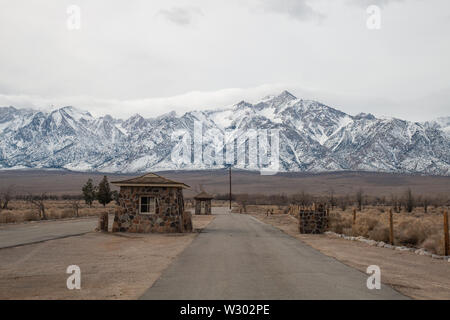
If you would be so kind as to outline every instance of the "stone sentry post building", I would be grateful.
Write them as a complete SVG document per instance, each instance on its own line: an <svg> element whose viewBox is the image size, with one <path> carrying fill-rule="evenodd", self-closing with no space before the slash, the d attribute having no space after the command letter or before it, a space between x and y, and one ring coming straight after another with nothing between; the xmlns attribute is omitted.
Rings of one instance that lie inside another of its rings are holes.
<svg viewBox="0 0 450 320"><path fill-rule="evenodd" d="M194 197L195 201L195 214L198 215L203 214L207 215L211 215L211 201L214 197L203 190L202 192Z"/></svg>
<svg viewBox="0 0 450 320"><path fill-rule="evenodd" d="M190 188L186 184L167 179L154 173L150 173L139 177L121 181L112 182L112 184L120 187L119 197L113 225L113 232L122 232L145 233L155 232L166 233L175 233L189 231L188 225L192 221L187 221L184 210L183 188Z"/></svg>

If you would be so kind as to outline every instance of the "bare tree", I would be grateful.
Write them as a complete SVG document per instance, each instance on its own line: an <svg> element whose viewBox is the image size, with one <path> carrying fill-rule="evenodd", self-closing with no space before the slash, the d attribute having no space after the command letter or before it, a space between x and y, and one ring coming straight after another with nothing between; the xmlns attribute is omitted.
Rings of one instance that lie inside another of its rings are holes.
<svg viewBox="0 0 450 320"><path fill-rule="evenodd" d="M347 195L345 196L340 198L338 202L339 203L339 207L340 207L342 211L345 211L350 202L349 195Z"/></svg>
<svg viewBox="0 0 450 320"><path fill-rule="evenodd" d="M362 209L364 198L364 193L362 189L359 189L356 194L356 200L358 207L358 211L362 211Z"/></svg>
<svg viewBox="0 0 450 320"><path fill-rule="evenodd" d="M328 200L329 204L330 205L332 210L334 210L334 208L336 205L336 199L334 193L334 189L332 188L330 188L328 192L329 198Z"/></svg>
<svg viewBox="0 0 450 320"><path fill-rule="evenodd" d="M12 198L14 190L14 186L12 185L11 185L7 187L7 188L0 192L0 210L7 210L8 208L8 204Z"/></svg>
<svg viewBox="0 0 450 320"><path fill-rule="evenodd" d="M422 201L423 206L424 208L424 212L427 213L428 213L428 208L430 201L428 197L426 196L425 195Z"/></svg>
<svg viewBox="0 0 450 320"><path fill-rule="evenodd" d="M80 200L76 199L72 199L70 202L73 210L76 217L80 217L79 216Z"/></svg>
<svg viewBox="0 0 450 320"><path fill-rule="evenodd" d="M41 219L43 220L47 220L47 217L45 213L45 201L47 198L46 193L44 193L35 196L31 194L28 195L27 200L28 202L34 206L38 210L38 214Z"/></svg>
<svg viewBox="0 0 450 320"><path fill-rule="evenodd" d="M446 201L442 195L437 195L437 197L436 195L432 201L434 208L437 209L442 206L445 205Z"/></svg>
<svg viewBox="0 0 450 320"><path fill-rule="evenodd" d="M391 194L391 199L390 203L393 208L393 210L397 213L399 213L401 209L401 204L396 194Z"/></svg>
<svg viewBox="0 0 450 320"><path fill-rule="evenodd" d="M236 197L236 200L240 205L244 213L247 213L247 205L249 201L249 195L247 194L241 194Z"/></svg>
<svg viewBox="0 0 450 320"><path fill-rule="evenodd" d="M292 196L292 200L294 204L297 204L301 206L306 207L312 204L313 200L312 196L302 191L301 193L295 194Z"/></svg>
<svg viewBox="0 0 450 320"><path fill-rule="evenodd" d="M410 188L408 188L405 193L404 202L406 211L409 213L410 213L413 211L415 202L414 197Z"/></svg>

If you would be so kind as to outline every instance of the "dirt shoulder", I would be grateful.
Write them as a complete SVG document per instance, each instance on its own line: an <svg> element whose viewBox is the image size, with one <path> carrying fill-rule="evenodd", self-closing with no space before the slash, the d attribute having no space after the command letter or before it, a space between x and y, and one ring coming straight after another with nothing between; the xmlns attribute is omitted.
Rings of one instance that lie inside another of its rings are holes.
<svg viewBox="0 0 450 320"><path fill-rule="evenodd" d="M161 275L162 271L168 267L175 257L179 254L194 240L198 233L182 234L142 234L96 233L92 232L88 234L12 248L0 249L0 300L7 299L136 299ZM81 270L81 290L68 290L66 286L68 275L65 271L69 265L78 265ZM200 230L204 228L213 220L215 216L193 216L194 229Z"/></svg>
<svg viewBox="0 0 450 320"><path fill-rule="evenodd" d="M288 234L300 240L326 255L330 256L340 261L345 264L364 272L369 265L378 265L381 270L381 277L382 283L390 285L400 292L409 297L416 299L450 299L450 263L442 260L436 260L429 257L416 255L410 252L402 252L385 248L374 247L364 243L346 240L326 235L307 235L299 234L296 219L288 215L274 215L266 217L266 214L254 213L250 214L264 223L270 224Z"/></svg>

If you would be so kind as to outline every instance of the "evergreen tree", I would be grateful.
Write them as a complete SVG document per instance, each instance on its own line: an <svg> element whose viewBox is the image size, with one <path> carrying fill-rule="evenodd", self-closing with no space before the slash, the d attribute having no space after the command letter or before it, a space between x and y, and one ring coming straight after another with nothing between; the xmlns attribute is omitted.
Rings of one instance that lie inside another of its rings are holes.
<svg viewBox="0 0 450 320"><path fill-rule="evenodd" d="M98 201L105 206L112 200L112 192L111 192L109 183L106 176L104 176L102 180L98 185L97 198Z"/></svg>
<svg viewBox="0 0 450 320"><path fill-rule="evenodd" d="M82 188L83 197L85 201L85 203L89 205L89 207L91 207L93 202L95 199L95 188L93 184L93 181L90 177L87 182Z"/></svg>

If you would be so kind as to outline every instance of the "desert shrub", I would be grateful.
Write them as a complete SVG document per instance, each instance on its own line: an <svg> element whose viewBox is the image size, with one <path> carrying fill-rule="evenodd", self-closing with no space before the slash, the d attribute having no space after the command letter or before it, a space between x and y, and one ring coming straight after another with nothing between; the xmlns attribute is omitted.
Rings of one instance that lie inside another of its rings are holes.
<svg viewBox="0 0 450 320"><path fill-rule="evenodd" d="M373 218L369 218L367 217L368 218L363 218L363 220L367 227L369 231L372 231L378 224L379 223L377 219Z"/></svg>
<svg viewBox="0 0 450 320"><path fill-rule="evenodd" d="M38 220L38 218L35 213L34 214L32 210L28 210L23 213L23 221L33 221Z"/></svg>
<svg viewBox="0 0 450 320"><path fill-rule="evenodd" d="M395 231L395 237L399 244L412 246L416 246L424 242L429 236L435 232L434 228L424 221L408 219L408 220L403 221L396 226Z"/></svg>
<svg viewBox="0 0 450 320"><path fill-rule="evenodd" d="M428 251L437 254L442 254L444 253L444 249L443 238L442 236L436 233L426 238L421 245L421 247L422 247Z"/></svg>
<svg viewBox="0 0 450 320"><path fill-rule="evenodd" d="M2 211L0 214L0 223L9 223L18 222L17 216L12 213L13 212L7 211Z"/></svg>
<svg viewBox="0 0 450 320"><path fill-rule="evenodd" d="M66 207L62 209L63 208L56 207L52 207L54 208L49 208L47 211L47 215L49 219L58 219L72 217L74 216L74 212L72 208L68 208Z"/></svg>
<svg viewBox="0 0 450 320"><path fill-rule="evenodd" d="M378 224L378 220L374 218L366 217L360 217L362 218L357 218L356 221L355 225L353 226L353 230L352 235L357 236L369 237L369 232L373 230Z"/></svg>
<svg viewBox="0 0 450 320"><path fill-rule="evenodd" d="M344 234L344 229L346 229L347 233L349 228L351 231L352 223L351 219L347 218L343 216L338 213L330 213L329 218L329 230L340 234Z"/></svg>
<svg viewBox="0 0 450 320"><path fill-rule="evenodd" d="M377 224L373 229L368 232L368 237L371 239L378 241L389 242L389 229L388 227L381 224Z"/></svg>
<svg viewBox="0 0 450 320"><path fill-rule="evenodd" d="M60 213L60 218L66 218L74 216L74 213L72 209L63 209Z"/></svg>
<svg viewBox="0 0 450 320"><path fill-rule="evenodd" d="M424 213L419 212L415 212L414 214L413 212L413 216L416 218L420 218L424 217Z"/></svg>
<svg viewBox="0 0 450 320"><path fill-rule="evenodd" d="M61 216L59 216L59 212L56 209L58 208L50 208L46 210L46 212L48 219L57 219ZM34 210L35 214L39 215L37 210Z"/></svg>

